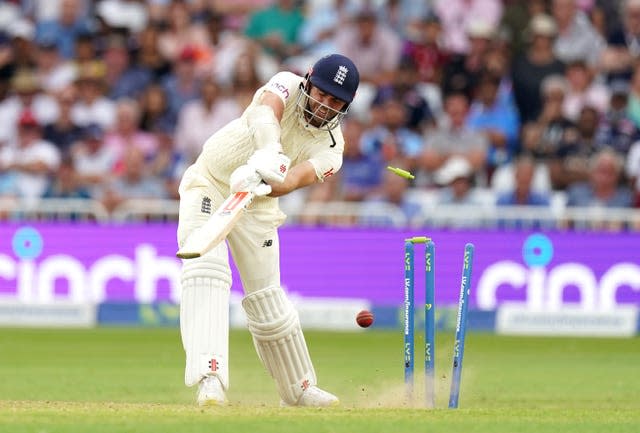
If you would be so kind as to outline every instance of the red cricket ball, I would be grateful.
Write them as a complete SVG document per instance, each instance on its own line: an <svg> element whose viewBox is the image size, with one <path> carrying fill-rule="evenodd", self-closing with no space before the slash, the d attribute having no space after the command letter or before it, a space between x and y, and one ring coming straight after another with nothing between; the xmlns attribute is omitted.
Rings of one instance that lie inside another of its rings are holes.
<svg viewBox="0 0 640 433"><path fill-rule="evenodd" d="M356 319L357 324L361 327L366 328L370 326L371 326L374 321L374 317L373 313L367 310L362 310L357 314Z"/></svg>

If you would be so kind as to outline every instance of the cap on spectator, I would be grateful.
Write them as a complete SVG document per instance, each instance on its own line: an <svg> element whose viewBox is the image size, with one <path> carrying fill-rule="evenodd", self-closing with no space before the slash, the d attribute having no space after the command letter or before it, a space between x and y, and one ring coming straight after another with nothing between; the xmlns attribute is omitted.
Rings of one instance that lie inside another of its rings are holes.
<svg viewBox="0 0 640 433"><path fill-rule="evenodd" d="M422 18L422 22L425 23L434 23L438 24L442 22L441 21L439 17L435 12L431 11L428 11Z"/></svg>
<svg viewBox="0 0 640 433"><path fill-rule="evenodd" d="M101 81L105 77L106 73L106 67L102 61L91 61L93 62L84 63L78 66L76 81Z"/></svg>
<svg viewBox="0 0 640 433"><path fill-rule="evenodd" d="M545 36L550 37L554 37L557 33L557 26L554 19L550 16L546 14L537 14L532 17L529 23L529 32L533 35Z"/></svg>
<svg viewBox="0 0 640 433"><path fill-rule="evenodd" d="M351 12L351 16L357 21L361 21L373 20L377 19L377 15L375 9L369 5L364 4L362 5L353 6Z"/></svg>
<svg viewBox="0 0 640 433"><path fill-rule="evenodd" d="M103 140L104 136L104 131L103 129L100 125L93 123L88 125L84 128L84 133L83 135L85 139Z"/></svg>
<svg viewBox="0 0 640 433"><path fill-rule="evenodd" d="M7 30L9 34L13 38L19 38L29 40L33 40L35 33L35 26L29 21L25 19L20 19L9 24Z"/></svg>
<svg viewBox="0 0 640 433"><path fill-rule="evenodd" d="M46 36L42 36L44 37L37 38L36 43L38 47L44 50L52 50L57 48L57 44L55 39L52 37Z"/></svg>
<svg viewBox="0 0 640 433"><path fill-rule="evenodd" d="M568 88L568 83L566 79L563 75L559 74L552 74L543 79L541 86L541 95L547 95L552 92L559 91L566 95Z"/></svg>
<svg viewBox="0 0 640 433"><path fill-rule="evenodd" d="M466 35L470 38L492 39L495 34L494 28L487 21L479 19L470 20L466 27Z"/></svg>
<svg viewBox="0 0 640 433"><path fill-rule="evenodd" d="M38 127L39 123L36 118L30 110L24 110L21 114L19 118L18 125L21 127Z"/></svg>
<svg viewBox="0 0 640 433"><path fill-rule="evenodd" d="M628 82L624 80L620 79L615 79L609 86L609 87L611 91L611 95L621 95L628 96L628 94L630 90L630 86Z"/></svg>
<svg viewBox="0 0 640 433"><path fill-rule="evenodd" d="M197 51L194 46L187 45L185 46L184 46L180 53L179 57L179 61L192 62L196 61L197 57Z"/></svg>
<svg viewBox="0 0 640 433"><path fill-rule="evenodd" d="M453 156L448 158L444 165L434 173L434 178L437 183L441 185L447 185L456 180L462 178L469 178L473 173L473 168L467 159L461 156Z"/></svg>
<svg viewBox="0 0 640 433"><path fill-rule="evenodd" d="M14 92L22 94L36 93L40 88L40 84L35 73L30 70L26 69L22 69L17 71L14 75L11 80L11 87Z"/></svg>
<svg viewBox="0 0 640 433"><path fill-rule="evenodd" d="M121 49L128 50L128 45L125 36L118 34L112 34L108 36L105 45L105 49Z"/></svg>

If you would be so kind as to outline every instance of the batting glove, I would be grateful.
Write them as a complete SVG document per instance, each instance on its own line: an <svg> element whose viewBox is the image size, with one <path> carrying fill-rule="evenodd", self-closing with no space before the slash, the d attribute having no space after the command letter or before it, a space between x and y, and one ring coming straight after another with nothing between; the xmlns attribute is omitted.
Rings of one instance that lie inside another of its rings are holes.
<svg viewBox="0 0 640 433"><path fill-rule="evenodd" d="M230 176L230 189L232 194L239 191L248 191L252 192L257 196L263 196L271 193L271 186L263 182L262 178L256 171L256 170L248 165L242 165L235 169Z"/></svg>
<svg viewBox="0 0 640 433"><path fill-rule="evenodd" d="M247 164L251 167L268 183L283 183L290 167L291 161L285 154L268 149L260 149L255 151L248 161Z"/></svg>

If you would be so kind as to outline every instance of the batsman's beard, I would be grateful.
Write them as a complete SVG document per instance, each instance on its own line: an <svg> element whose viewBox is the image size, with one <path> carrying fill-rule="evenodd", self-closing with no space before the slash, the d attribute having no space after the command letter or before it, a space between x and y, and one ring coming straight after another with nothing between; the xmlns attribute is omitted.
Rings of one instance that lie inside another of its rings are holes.
<svg viewBox="0 0 640 433"><path fill-rule="evenodd" d="M300 91L297 102L297 109L300 111L302 118L306 125L310 125L319 129L329 130L330 131L339 125L342 119L347 112L348 108L345 108L343 112L332 108L310 96L310 95L301 84ZM314 110L312 107L312 103L317 106Z"/></svg>

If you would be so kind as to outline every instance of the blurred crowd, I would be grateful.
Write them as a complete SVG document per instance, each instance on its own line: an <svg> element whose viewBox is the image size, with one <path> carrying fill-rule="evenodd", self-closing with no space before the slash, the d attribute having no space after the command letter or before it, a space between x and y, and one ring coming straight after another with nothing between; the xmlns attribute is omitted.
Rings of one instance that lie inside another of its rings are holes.
<svg viewBox="0 0 640 433"><path fill-rule="evenodd" d="M42 197L96 199L111 211L125 200L139 198L175 199L181 175L213 132L242 113L256 89L275 73L286 69L303 75L320 55L337 51L351 58L360 70L362 84L343 126L346 144L343 170L326 182L307 189L301 201L347 201L395 204L410 217L420 206L409 191L431 191L445 204L474 204L478 190L491 191L497 205L548 206L553 194L562 191L567 206L640 208L640 0L189 0L27 0L0 2L0 196L36 201ZM385 168L392 164L416 174L411 182L391 174Z"/></svg>

